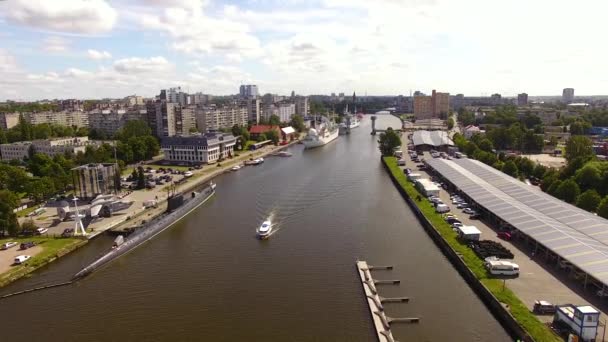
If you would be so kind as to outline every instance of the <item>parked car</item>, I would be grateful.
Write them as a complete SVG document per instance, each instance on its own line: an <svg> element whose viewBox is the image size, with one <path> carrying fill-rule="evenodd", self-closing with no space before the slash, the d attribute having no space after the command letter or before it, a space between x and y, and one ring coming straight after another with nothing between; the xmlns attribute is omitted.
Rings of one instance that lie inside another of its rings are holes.
<svg viewBox="0 0 608 342"><path fill-rule="evenodd" d="M413 171L409 168L407 168L404 170L407 175L408 175Z"/></svg>
<svg viewBox="0 0 608 342"><path fill-rule="evenodd" d="M27 255L20 255L16 257L15 256L14 263L15 265L19 265L23 263L31 258L31 256Z"/></svg>
<svg viewBox="0 0 608 342"><path fill-rule="evenodd" d="M450 224L458 223L461 223L461 221L455 218L451 218L446 221Z"/></svg>
<svg viewBox="0 0 608 342"><path fill-rule="evenodd" d="M458 204L463 202L463 200L459 198L453 198L452 200L452 204Z"/></svg>
<svg viewBox="0 0 608 342"><path fill-rule="evenodd" d="M397 163L398 163L398 166L405 166L406 164L406 163L405 159L399 159Z"/></svg>
<svg viewBox="0 0 608 342"><path fill-rule="evenodd" d="M498 237L505 240L510 241L512 238L512 236L510 232L502 231L503 232L498 232L497 237Z"/></svg>
<svg viewBox="0 0 608 342"><path fill-rule="evenodd" d="M19 243L12 241L11 241L3 244L2 245L0 248L2 250L6 250L10 248L14 247Z"/></svg>
<svg viewBox="0 0 608 342"><path fill-rule="evenodd" d="M44 234L48 232L48 228L38 228L35 233L36 235L40 235Z"/></svg>
<svg viewBox="0 0 608 342"><path fill-rule="evenodd" d="M461 209L468 208L469 206L469 204L465 202L461 202L457 204L457 208Z"/></svg>
<svg viewBox="0 0 608 342"><path fill-rule="evenodd" d="M469 219L479 219L481 218L481 214L476 212L472 214L469 217Z"/></svg>
<svg viewBox="0 0 608 342"><path fill-rule="evenodd" d="M477 213L471 208L464 208L463 211L464 213L469 214L471 215Z"/></svg>
<svg viewBox="0 0 608 342"><path fill-rule="evenodd" d="M35 246L35 242L29 241L31 242L25 242L20 244L20 250L25 250L27 249Z"/></svg>
<svg viewBox="0 0 608 342"><path fill-rule="evenodd" d="M542 300L536 300L533 307L533 312L537 314L554 314L556 311L556 306L552 304L549 302Z"/></svg>

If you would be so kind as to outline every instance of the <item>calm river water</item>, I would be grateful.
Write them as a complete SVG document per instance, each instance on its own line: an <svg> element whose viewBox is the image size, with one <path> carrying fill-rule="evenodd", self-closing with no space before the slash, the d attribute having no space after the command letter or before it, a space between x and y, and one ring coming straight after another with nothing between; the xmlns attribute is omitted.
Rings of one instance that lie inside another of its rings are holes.
<svg viewBox="0 0 608 342"><path fill-rule="evenodd" d="M361 127L322 148L304 151L301 145L292 146L293 158L268 157L266 163L217 178L218 187L216 197L155 239L76 284L11 298L0 302L1 331L2 341L360 341L375 341L371 319L355 267L356 259L366 260L371 264L396 266L394 270L374 272L377 279L401 279L401 285L381 285L378 290L383 297L408 296L413 299L407 304L386 304L387 315L394 317L421 317L420 325L394 325L393 334L400 341L509 341L508 336L429 238L396 190L380 164L376 139L370 135L370 119L365 118ZM101 237L85 247L61 259L26 279L19 281L0 291L6 293L67 279L111 245L112 237ZM255 228L270 215L279 227L268 241L255 239ZM398 120L390 116L380 116L376 127L399 126Z"/></svg>

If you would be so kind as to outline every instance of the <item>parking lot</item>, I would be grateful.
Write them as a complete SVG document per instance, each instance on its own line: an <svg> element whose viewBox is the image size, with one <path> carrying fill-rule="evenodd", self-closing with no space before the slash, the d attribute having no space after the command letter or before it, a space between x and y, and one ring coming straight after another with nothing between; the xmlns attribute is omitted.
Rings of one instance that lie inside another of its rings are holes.
<svg viewBox="0 0 608 342"><path fill-rule="evenodd" d="M19 250L19 245L6 250L0 250L0 274L1 274L9 270L13 267L15 257L22 255L28 255L32 257L36 255L41 252L43 248L37 245L26 250Z"/></svg>
<svg viewBox="0 0 608 342"><path fill-rule="evenodd" d="M602 312L600 322L604 323L607 318L606 314L608 307L605 301L595 295L594 291L584 289L580 282L569 277L568 273L545 261L542 255L534 255L532 247L526 245L525 241L515 238L509 241L497 237L498 227L492 227L482 219L470 219L468 214L463 213L463 209L459 209L453 204L447 191L441 187L439 198L442 202L449 206L451 214L456 215L463 225L471 225L477 227L481 233L480 239L498 241L515 255L513 261L520 266L520 276L506 280L506 284L531 310L535 300L544 300L556 304L570 304L581 305L590 304ZM422 163L422 158L427 159L433 158L430 153L424 152L419 162L414 162L404 150L405 166L400 166L404 169L409 167L413 172L418 173L424 178L431 178L424 168L419 167ZM541 321L548 322L552 321L552 315L539 315L538 317ZM603 326L598 329L598 340L602 340Z"/></svg>

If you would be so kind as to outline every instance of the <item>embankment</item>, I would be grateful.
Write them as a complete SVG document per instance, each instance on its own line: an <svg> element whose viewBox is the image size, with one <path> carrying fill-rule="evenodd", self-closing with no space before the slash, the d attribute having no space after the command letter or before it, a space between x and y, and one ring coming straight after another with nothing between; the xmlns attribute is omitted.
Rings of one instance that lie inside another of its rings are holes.
<svg viewBox="0 0 608 342"><path fill-rule="evenodd" d="M418 218L425 230L444 254L450 261L469 285L511 336L516 340L545 342L554 341L562 341L552 331L536 318L524 304L508 288L503 288L503 282L499 279L489 278L481 260L468 247L457 240L456 235L451 228L426 200L407 179L394 157L383 157L382 162L391 179L399 192Z"/></svg>

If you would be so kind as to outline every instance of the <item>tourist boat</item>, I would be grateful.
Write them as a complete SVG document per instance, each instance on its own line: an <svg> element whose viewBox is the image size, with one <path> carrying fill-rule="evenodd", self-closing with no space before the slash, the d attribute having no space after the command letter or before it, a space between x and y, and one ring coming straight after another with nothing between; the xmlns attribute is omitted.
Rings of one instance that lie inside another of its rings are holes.
<svg viewBox="0 0 608 342"><path fill-rule="evenodd" d="M319 125L319 129L311 128L308 132L306 136L302 141L306 149L314 148L322 146L338 138L339 132L338 126L330 120L327 121Z"/></svg>
<svg viewBox="0 0 608 342"><path fill-rule="evenodd" d="M230 169L233 171L237 171L241 169L241 166L240 165L236 165Z"/></svg>
<svg viewBox="0 0 608 342"><path fill-rule="evenodd" d="M291 157L293 154L287 151L280 151L277 155L280 157Z"/></svg>
<svg viewBox="0 0 608 342"><path fill-rule="evenodd" d="M258 227L257 232L257 236L261 239L267 239L271 233L272 231L272 224L270 220L266 220L268 221L264 221L260 227Z"/></svg>

